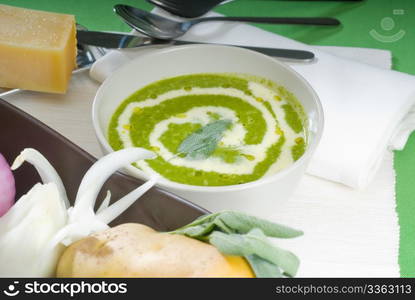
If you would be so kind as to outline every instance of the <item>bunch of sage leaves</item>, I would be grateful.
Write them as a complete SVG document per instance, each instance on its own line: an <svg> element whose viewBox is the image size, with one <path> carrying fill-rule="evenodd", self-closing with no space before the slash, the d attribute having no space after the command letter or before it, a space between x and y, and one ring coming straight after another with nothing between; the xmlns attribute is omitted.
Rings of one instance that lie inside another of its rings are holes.
<svg viewBox="0 0 415 300"><path fill-rule="evenodd" d="M245 257L257 277L295 277L300 263L298 258L291 252L280 248L270 241L267 237L280 238L292 238L301 236L304 232L275 223L239 212L233 211L225 211L202 216L191 223L176 230L169 233L183 235L213 244L222 254L241 256Z"/></svg>

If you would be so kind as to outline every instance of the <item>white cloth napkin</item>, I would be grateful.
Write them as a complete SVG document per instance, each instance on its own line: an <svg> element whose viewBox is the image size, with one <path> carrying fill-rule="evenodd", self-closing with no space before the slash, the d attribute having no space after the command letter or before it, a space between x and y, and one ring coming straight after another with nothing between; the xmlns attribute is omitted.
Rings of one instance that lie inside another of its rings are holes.
<svg viewBox="0 0 415 300"><path fill-rule="evenodd" d="M260 29L250 25L221 22L210 22L195 26L180 39L192 41L271 47L300 49L312 51L318 58L314 63L290 63L292 67L308 80L321 99L325 116L325 128L321 142L309 165L308 173L356 188L363 188L367 186L378 169L384 152L387 148L400 149L404 146L409 135L415 128L415 77L407 74L392 71L369 65L367 57L375 52L356 48L344 58L344 52L338 50L334 56L320 47L313 47ZM113 52L97 61L89 74L98 81L102 81L118 67L132 58L152 49L138 49ZM366 53L363 63L348 59L364 52Z"/></svg>

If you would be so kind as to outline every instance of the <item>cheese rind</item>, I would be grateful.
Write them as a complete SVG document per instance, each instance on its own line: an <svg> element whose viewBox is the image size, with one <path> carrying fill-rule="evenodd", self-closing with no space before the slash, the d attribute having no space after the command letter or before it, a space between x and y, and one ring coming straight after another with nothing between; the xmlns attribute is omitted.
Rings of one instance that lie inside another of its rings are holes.
<svg viewBox="0 0 415 300"><path fill-rule="evenodd" d="M76 29L74 16L26 9L4 5L0 5L0 87L15 88L38 91L61 93L66 92L72 71L76 66Z"/></svg>

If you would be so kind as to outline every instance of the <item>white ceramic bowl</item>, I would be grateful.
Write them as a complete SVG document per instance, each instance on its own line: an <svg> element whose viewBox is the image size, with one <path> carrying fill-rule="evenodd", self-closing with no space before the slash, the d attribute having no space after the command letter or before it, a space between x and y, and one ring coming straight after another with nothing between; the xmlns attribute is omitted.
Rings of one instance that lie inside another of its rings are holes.
<svg viewBox="0 0 415 300"><path fill-rule="evenodd" d="M161 179L159 185L213 212L226 209L238 210L262 216L270 215L281 203L289 198L304 172L309 161L320 139L323 127L323 113L318 97L312 88L302 77L289 67L275 59L255 52L235 47L208 45L189 45L166 48L145 54L133 60L119 69L105 81L99 89L94 100L92 116L94 126L99 143L105 153L113 151L107 140L108 125L114 112L121 102L134 92L146 85L164 78L195 73L219 73L224 72L245 73L266 78L285 87L294 94L303 106L308 118L307 130L308 134L308 147L303 156L293 164L277 173L252 182L238 185L206 187L181 184ZM148 179L147 175L135 167L131 166L126 168L126 173L144 179Z"/></svg>

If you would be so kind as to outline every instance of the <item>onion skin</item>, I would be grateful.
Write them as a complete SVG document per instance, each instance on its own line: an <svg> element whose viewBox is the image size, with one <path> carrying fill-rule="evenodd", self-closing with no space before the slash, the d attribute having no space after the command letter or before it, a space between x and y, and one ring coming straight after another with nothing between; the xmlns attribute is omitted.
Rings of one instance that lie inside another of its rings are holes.
<svg viewBox="0 0 415 300"><path fill-rule="evenodd" d="M14 204L16 191L15 184L15 180L9 165L4 157L0 153L0 217L4 215L11 207Z"/></svg>

